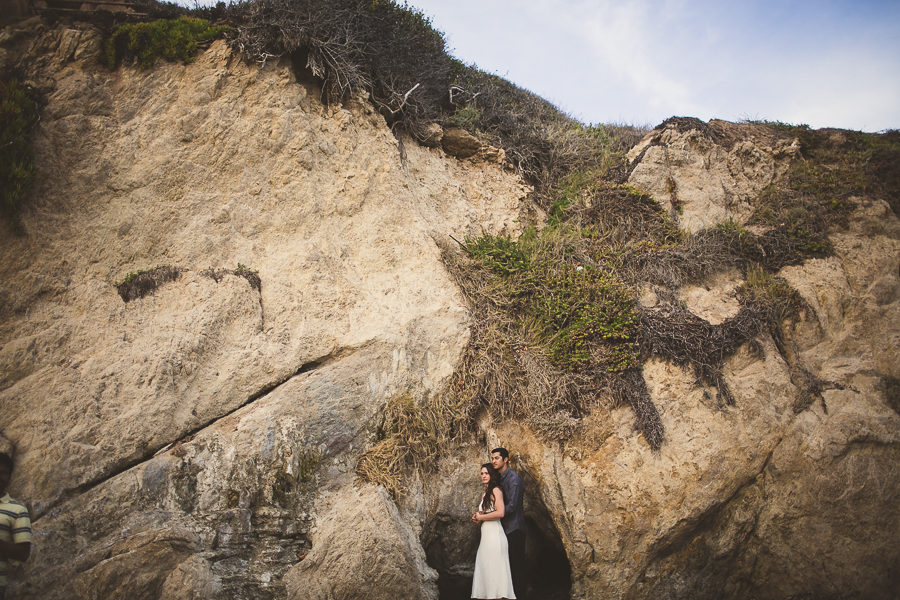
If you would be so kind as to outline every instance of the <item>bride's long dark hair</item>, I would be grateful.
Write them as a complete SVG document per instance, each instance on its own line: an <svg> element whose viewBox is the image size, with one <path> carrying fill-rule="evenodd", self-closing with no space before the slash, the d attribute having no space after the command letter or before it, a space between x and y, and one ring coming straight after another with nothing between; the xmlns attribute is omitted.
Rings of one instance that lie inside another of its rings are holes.
<svg viewBox="0 0 900 600"><path fill-rule="evenodd" d="M482 469L486 468L489 474L489 478L481 508L484 510L489 506L493 506L493 489L500 487L500 473L493 467L492 463L489 462L482 465Z"/></svg>

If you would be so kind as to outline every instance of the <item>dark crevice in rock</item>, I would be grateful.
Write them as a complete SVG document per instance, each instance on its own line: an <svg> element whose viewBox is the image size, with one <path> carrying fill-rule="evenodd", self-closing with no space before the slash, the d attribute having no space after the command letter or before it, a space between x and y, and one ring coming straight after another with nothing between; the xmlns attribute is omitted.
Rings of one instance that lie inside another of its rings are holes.
<svg viewBox="0 0 900 600"><path fill-rule="evenodd" d="M548 531L544 523L538 524L532 517L526 516L526 551L527 579L530 592L528 597L546 600L569 600L571 592L571 566L568 560L564 546L555 527ZM472 588L473 574L471 567L466 568L459 564L451 565L444 561L443 546L453 542L445 539L441 541L435 539L425 548L429 564L439 572L438 584L440 600L461 600L470 598ZM474 552L471 557L474 562Z"/></svg>
<svg viewBox="0 0 900 600"><path fill-rule="evenodd" d="M319 368L323 365L322 361L312 361L302 365L296 372L295 375L299 375L300 374L309 372Z"/></svg>
<svg viewBox="0 0 900 600"><path fill-rule="evenodd" d="M642 161L649 147L655 144L651 143L648 147L643 150L634 160L629 163L626 159L622 159L619 164L612 168L609 173L608 178L611 183L618 185L625 184L634 170Z"/></svg>
<svg viewBox="0 0 900 600"><path fill-rule="evenodd" d="M526 517L527 541L526 560L529 586L530 590L528 598L540 598L544 600L569 600L571 593L571 567L565 549L558 533L554 527L548 531Z"/></svg>
<svg viewBox="0 0 900 600"><path fill-rule="evenodd" d="M188 442L204 430L229 417L263 397L269 394L295 377L313 371L333 362L351 355L355 349L341 348L315 360L304 363L293 373L284 379L265 385L238 406L223 414L194 428L175 441L159 446L150 448L139 457L135 459L126 461L123 465L96 479L83 483L75 488L62 493L58 498L47 504L43 512L33 515L32 522L38 522L42 516L51 512L57 507L65 504L69 501L144 463L149 461L158 455L168 451L174 447Z"/></svg>

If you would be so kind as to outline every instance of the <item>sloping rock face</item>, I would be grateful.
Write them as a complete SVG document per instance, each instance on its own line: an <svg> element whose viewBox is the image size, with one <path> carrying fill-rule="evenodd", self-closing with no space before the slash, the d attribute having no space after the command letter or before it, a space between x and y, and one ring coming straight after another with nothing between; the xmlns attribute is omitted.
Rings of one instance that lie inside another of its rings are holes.
<svg viewBox="0 0 900 600"><path fill-rule="evenodd" d="M662 449L654 453L633 427L630 408L596 409L570 443L547 443L521 424L480 419L481 436L414 482L407 497L397 504L379 487L357 484L356 459L374 442L386 401L401 391L420 397L441 392L469 340L466 304L441 263L437 243L483 232L516 236L529 188L496 163L460 161L407 141L405 165L389 129L362 97L341 106L322 106L316 85L298 82L288 62L246 66L217 41L190 66L161 63L145 73L125 67L111 74L98 65L99 37L91 28L48 28L33 20L5 42L3 60L18 65L49 98L34 140L41 179L22 220L28 235L0 237L0 441L15 452L17 466L11 493L31 506L35 532L33 558L13 572L10 598L282 599L467 597L478 535L469 518L479 495L478 468L494 445L507 445L525 482L533 598L569 590L572 598L760 598L811 597L894 598L900 581L900 477L900 417L888 406L878 382L900 364L900 223L881 198L859 198L848 228L830 233L835 255L780 271L813 308L790 332L792 350L812 376L842 384L799 413L794 408L801 393L777 347L768 337L732 356L724 371L737 405L723 410L691 375L661 360L647 364L643 374L667 432ZM651 133L631 154L630 182L672 205L687 230L747 215L750 199L798 158L796 144L749 125L678 119ZM741 280L736 272L677 293L696 314L718 323L736 309L730 293ZM127 274L160 265L183 268L180 278L126 304L113 285ZM241 264L263 281L259 290L238 274L208 275Z"/></svg>
<svg viewBox="0 0 900 600"><path fill-rule="evenodd" d="M490 232L516 235L520 204L530 188L499 167L444 159L442 153L407 143L407 164L401 163L396 139L363 98L343 106L322 106L318 89L297 83L289 64L245 65L219 41L189 66L161 63L145 73L125 67L111 74L99 65L99 35L92 30L50 29L34 22L6 52L49 97L34 141L41 178L23 221L27 236L2 235L1 434L15 446L17 466L13 495L29 502L35 519L35 552L20 577L17 597L284 598L283 572L311 550L318 521L349 502L374 503L378 518L361 519L358 529L397 515L384 507L383 492L355 490L354 463L372 440L384 402L400 390L422 396L440 390L468 341L468 316L461 297L442 265L436 241ZM125 304L113 284L130 272L166 264L185 269L179 278L143 298ZM412 597L434 598L435 575L409 541L410 554ZM234 269L239 263L259 273L260 291L239 276L209 277L206 269ZM416 531L416 525L398 522L387 531Z"/></svg>

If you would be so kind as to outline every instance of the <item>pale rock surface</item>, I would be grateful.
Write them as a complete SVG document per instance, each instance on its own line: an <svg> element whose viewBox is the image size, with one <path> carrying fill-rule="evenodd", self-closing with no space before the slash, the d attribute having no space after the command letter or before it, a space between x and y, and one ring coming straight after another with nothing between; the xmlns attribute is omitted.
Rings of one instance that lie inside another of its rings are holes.
<svg viewBox="0 0 900 600"><path fill-rule="evenodd" d="M737 287L744 281L741 275L736 269L712 277L701 285L692 285L684 286L680 291L680 298L691 312L701 317L712 324L717 325L738 314L740 308L740 304L735 294Z"/></svg>
<svg viewBox="0 0 900 600"><path fill-rule="evenodd" d="M115 595L130 585L140 585L150 597L284 597L283 573L310 549L310 530L318 515L355 484L354 463L373 437L378 412L391 395L404 391L423 396L438 391L451 374L468 339L468 315L442 264L436 241L490 233L516 235L522 200L529 190L515 175L486 162L462 163L408 142L407 165L401 162L396 139L363 97L343 106L321 106L318 91L297 83L287 62L260 68L242 63L219 41L188 66L161 62L145 73L126 66L110 74L98 64L99 37L95 30L60 29L40 33L40 27L8 48L48 97L35 144L40 179L32 203L22 218L28 236L2 238L0 432L16 448L17 471L12 493L32 506L36 549L20 577L19 598L68 598L88 594ZM180 279L126 305L112 285L130 272L162 264L184 268ZM226 276L218 282L201 273L206 268L233 268L239 263L259 272L263 287L258 292L242 277ZM421 577L411 572L422 598L434 596L434 578L415 547L407 544ZM191 536L172 537L173 523Z"/></svg>
<svg viewBox="0 0 900 600"><path fill-rule="evenodd" d="M28 236L0 238L0 445L17 453L12 494L28 503L35 518L33 558L12 572L11 599L162 598L167 600L408 597L466 597L478 536L469 519L480 493L477 471L492 446L507 445L525 482L530 564L536 588L550 581L576 598L783 598L795 595L894 599L900 570L896 533L900 528L900 417L885 402L878 379L900 365L900 223L881 199L859 198L848 229L830 232L836 255L781 270L812 308L789 332L792 352L814 377L838 384L800 414L793 409L803 391L769 337L729 358L723 371L737 402L726 409L688 372L659 359L646 364L643 374L667 432L661 451L653 452L635 429L628 407L597 407L566 445L541 440L527 426L479 416L480 438L439 461L398 505L373 485L357 487L355 461L375 440L386 400L403 391L422 397L439 392L458 365L469 336L466 305L442 265L436 241L490 233L516 236L529 188L502 166L502 152L460 161L406 140L407 163L400 161L397 141L362 97L342 106L322 107L317 89L298 84L286 62L259 68L241 63L218 41L190 66L161 63L145 73L124 67L111 74L98 66L99 37L88 28L50 29L34 21L26 33L6 38L4 61L21 64L48 99L35 141L41 180L23 220ZM788 167L797 145L754 126L683 120L649 135L632 153L631 181L665 202L671 176L689 230L747 214L749 199ZM699 286L674 291L697 314L715 324L733 315L740 273L724 273ZM112 285L126 274L160 264L183 267L181 278L125 305ZM262 291L229 274L217 282L201 271L240 264L260 272Z"/></svg>
<svg viewBox="0 0 900 600"><path fill-rule="evenodd" d="M682 228L694 232L717 223L731 220L744 221L751 209L749 201L784 172L799 151L799 144L792 138L775 136L768 128L757 125L740 125L714 120L706 124L696 119L672 118L664 126L653 130L627 154L632 167L627 183L643 190L671 209L671 213L676 216Z"/></svg>
<svg viewBox="0 0 900 600"><path fill-rule="evenodd" d="M329 512L318 520L313 540L313 549L307 557L284 576L289 600L323 600L333 598L369 598L373 600L392 600L398 598L407 598L411 600L437 600L435 585L438 574L427 565L425 555L416 532L402 521L398 508L384 488L371 485L344 493Z"/></svg>
<svg viewBox="0 0 900 600"><path fill-rule="evenodd" d="M178 565L166 578L159 595L159 600L212 600L220 588L208 562L195 555Z"/></svg>

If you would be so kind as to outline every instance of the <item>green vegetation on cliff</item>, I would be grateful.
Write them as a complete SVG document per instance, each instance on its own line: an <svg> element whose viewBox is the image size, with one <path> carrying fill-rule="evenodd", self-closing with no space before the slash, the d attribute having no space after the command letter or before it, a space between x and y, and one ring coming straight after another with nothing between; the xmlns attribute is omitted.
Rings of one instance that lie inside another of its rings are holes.
<svg viewBox="0 0 900 600"><path fill-rule="evenodd" d="M106 66L111 70L115 69L123 57L135 57L139 69L147 69L153 66L159 56L173 61L180 60L187 64L193 62L199 43L217 38L232 29L225 25L212 27L207 20L183 16L176 19L161 19L150 22L122 24L116 27L104 44Z"/></svg>
<svg viewBox="0 0 900 600"><path fill-rule="evenodd" d="M19 231L18 212L21 204L29 192L37 174L31 142L31 130L38 118L36 104L15 78L0 78L0 194L2 194L2 209L15 229Z"/></svg>
<svg viewBox="0 0 900 600"><path fill-rule="evenodd" d="M866 195L877 195L888 201L894 213L900 216L900 131L894 130L875 134L833 129L812 130L808 125L791 125L775 122L765 124L777 131L796 138L800 141L801 160L795 161L786 176L763 191L751 222L776 226L785 226L799 238L807 240L807 248L825 249L824 233L829 226L845 224L848 212L853 208L853 198Z"/></svg>
<svg viewBox="0 0 900 600"><path fill-rule="evenodd" d="M413 415L431 415L432 445L449 446L472 435L477 416L485 411L498 419L515 418L549 439L566 440L578 434L581 422L597 406L631 405L636 426L652 449L661 448L665 432L640 370L645 361L654 355L692 371L700 384L714 388L720 407L738 404L723 375L724 361L745 345L753 353L763 353L760 335L771 335L801 393L793 409L799 413L823 398L824 389L845 389L841 384L818 379L805 368L792 346L792 323L810 314L801 296L777 272L783 267L832 254L827 232L845 226L856 196L881 196L896 206L892 167L881 164L898 149L894 134L820 133L815 147L803 150L787 172L753 200L752 229L738 222L724 222L689 235L677 227L678 210L665 210L656 200L640 190L612 183L622 168L607 166L616 153L612 146L578 169L565 172L544 189L549 224L539 231L531 227L517 239L490 235L464 240L462 254L451 246L444 247L444 261L468 300L473 316L472 340L445 394L416 402L409 400L392 406L389 422L410 422ZM740 269L745 282L733 292L740 311L718 325L692 314L679 299L678 289L731 269ZM426 469L429 464L416 459L421 435L396 427L362 459L360 474L398 489L403 464ZM651 309L637 301L643 292L655 296ZM886 378L887 397L894 398L895 380ZM846 178L833 177L844 169ZM855 168L866 174L857 178Z"/></svg>

